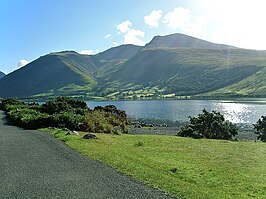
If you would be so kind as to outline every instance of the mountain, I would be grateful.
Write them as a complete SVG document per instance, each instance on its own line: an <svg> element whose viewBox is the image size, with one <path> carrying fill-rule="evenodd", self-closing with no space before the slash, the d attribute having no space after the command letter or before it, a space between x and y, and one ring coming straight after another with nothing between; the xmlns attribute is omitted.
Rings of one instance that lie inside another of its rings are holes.
<svg viewBox="0 0 266 199"><path fill-rule="evenodd" d="M177 95L193 95L212 91L231 85L251 76L264 69L266 65L266 53L261 53L256 51L252 51L240 49L226 49L222 50L210 49L200 49L182 48L166 49L155 48L140 51L136 56L120 65L117 68L113 73L102 77L107 79L107 84L110 85L110 82L116 82L116 84L112 84L113 87L120 88L130 89L133 85L142 88L146 88L150 89L155 88L159 90L165 94L174 93Z"/></svg>
<svg viewBox="0 0 266 199"><path fill-rule="evenodd" d="M147 44L143 47L131 45L123 45L109 49L96 55L82 55L72 51L67 51L48 54L9 74L0 80L0 97L25 97L29 96L40 97L47 97L57 95L66 95L97 99L134 99L140 97L150 97L155 98L179 96L201 96L214 97L233 96L266 97L266 51L260 51L243 49L232 46L212 43L207 41L181 34L174 34L163 36L156 36Z"/></svg>
<svg viewBox="0 0 266 199"><path fill-rule="evenodd" d="M99 61L92 56L81 55L75 52L71 51L66 51L64 52L56 53L52 53L41 57L25 66L9 74L0 80L0 89L1 97L15 97L13 96L25 97L34 95L42 93L53 93L57 90L66 87L66 91L71 87L87 86L88 88L92 87L97 83L91 73L97 70L99 66Z"/></svg>
<svg viewBox="0 0 266 199"><path fill-rule="evenodd" d="M6 74L0 71L0 79L4 77L5 75Z"/></svg>
<svg viewBox="0 0 266 199"><path fill-rule="evenodd" d="M145 48L191 48L212 49L236 49L236 47L222 44L217 44L213 43L200 39L186 35L178 33L175 34L174 34L163 36L155 36L151 41L151 42L146 45Z"/></svg>
<svg viewBox="0 0 266 199"><path fill-rule="evenodd" d="M100 60L110 61L117 60L126 60L131 58L142 48L141 46L137 46L129 44L127 45L123 45L116 47L111 48L107 50L96 55L96 57Z"/></svg>

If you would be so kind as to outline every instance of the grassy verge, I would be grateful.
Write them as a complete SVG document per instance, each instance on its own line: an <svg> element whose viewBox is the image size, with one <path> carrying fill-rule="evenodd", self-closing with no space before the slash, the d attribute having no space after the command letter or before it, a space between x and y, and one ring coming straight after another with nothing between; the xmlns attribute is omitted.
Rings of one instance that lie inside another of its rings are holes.
<svg viewBox="0 0 266 199"><path fill-rule="evenodd" d="M60 130L53 130L49 132L60 140L64 141L67 145L75 149L84 155L92 159L100 161L117 169L121 172L134 177L139 180L169 193L175 196L185 198L239 198L243 199L248 198L265 198L266 192L266 144L258 142L238 142L200 139L200 140L170 136L140 135L115 135L97 134L98 140L83 140L81 136L65 135L67 133Z"/></svg>

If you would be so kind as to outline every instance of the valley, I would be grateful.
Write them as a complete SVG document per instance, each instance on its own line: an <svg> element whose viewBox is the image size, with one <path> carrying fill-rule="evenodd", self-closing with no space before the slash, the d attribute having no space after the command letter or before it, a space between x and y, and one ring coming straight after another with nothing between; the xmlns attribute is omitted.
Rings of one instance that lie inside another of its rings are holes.
<svg viewBox="0 0 266 199"><path fill-rule="evenodd" d="M123 45L109 49L95 55L83 55L73 51L67 51L52 53L48 54L37 59L23 67L11 73L0 79L0 97L15 97L22 98L47 99L57 96L71 96L86 99L100 100L107 99L115 100L148 99L160 99L171 98L175 99L192 98L212 98L235 97L266 97L266 51L249 50L221 44L216 44L179 33L165 36L155 36L146 46Z"/></svg>

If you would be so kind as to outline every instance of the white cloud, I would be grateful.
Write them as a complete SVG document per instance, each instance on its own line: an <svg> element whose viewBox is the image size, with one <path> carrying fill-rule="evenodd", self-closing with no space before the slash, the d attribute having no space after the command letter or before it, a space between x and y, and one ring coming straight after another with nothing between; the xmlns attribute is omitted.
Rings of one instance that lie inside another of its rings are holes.
<svg viewBox="0 0 266 199"><path fill-rule="evenodd" d="M206 35L205 31L207 23L207 19L204 17L200 16L196 16L191 13L190 9L186 8L178 7L171 11L166 14L163 21L167 26L169 28L174 30L178 29L182 32L186 34L193 35L191 36L205 37Z"/></svg>
<svg viewBox="0 0 266 199"><path fill-rule="evenodd" d="M22 67L23 67L29 63L29 61L23 59L22 61L21 59L17 65L17 69L21 68Z"/></svg>
<svg viewBox="0 0 266 199"><path fill-rule="evenodd" d="M161 10L153 10L149 15L145 16L144 17L145 23L150 26L150 27L155 28L159 26L159 21L161 18L163 11Z"/></svg>
<svg viewBox="0 0 266 199"><path fill-rule="evenodd" d="M106 34L105 37L105 39L107 39L111 37L111 34Z"/></svg>
<svg viewBox="0 0 266 199"><path fill-rule="evenodd" d="M81 54L86 55L90 55L95 54L93 50L82 50L78 53Z"/></svg>
<svg viewBox="0 0 266 199"><path fill-rule="evenodd" d="M141 39L144 38L145 34L143 31L139 30L138 30L131 28L132 24L129 20L123 22L118 25L117 26L118 31L119 29L119 34L123 34L124 40L123 39L123 44L128 44L141 45L145 45L145 42Z"/></svg>
<svg viewBox="0 0 266 199"><path fill-rule="evenodd" d="M129 20L127 20L123 22L118 25L117 24L117 28L121 33L125 33L131 29L129 28L133 25L132 24Z"/></svg>
<svg viewBox="0 0 266 199"><path fill-rule="evenodd" d="M131 44L138 45L142 46L145 45L145 42L141 40L142 37L143 39L145 34L144 32L140 30L130 29L129 32L128 30L124 36L124 42L122 43L127 44Z"/></svg>

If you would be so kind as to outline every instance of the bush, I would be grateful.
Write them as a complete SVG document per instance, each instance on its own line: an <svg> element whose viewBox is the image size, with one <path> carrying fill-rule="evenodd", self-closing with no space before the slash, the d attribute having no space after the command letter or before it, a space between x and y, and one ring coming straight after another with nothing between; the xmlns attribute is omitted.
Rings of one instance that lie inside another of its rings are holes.
<svg viewBox="0 0 266 199"><path fill-rule="evenodd" d="M257 139L263 141L261 142L266 142L266 116L261 116L261 119L258 120L256 124L253 124L255 132L256 136L257 134Z"/></svg>
<svg viewBox="0 0 266 199"><path fill-rule="evenodd" d="M48 120L49 120L49 116L48 114L40 113L39 111L32 109L30 109L27 107L14 108L15 107L14 105L12 109L10 105L9 107L10 109L7 113L8 118L12 121L18 126L29 129L36 129L44 127L46 127L49 125Z"/></svg>
<svg viewBox="0 0 266 199"><path fill-rule="evenodd" d="M104 107L98 106L95 107L94 110L102 111L107 112L112 114L118 119L122 121L127 121L127 117L125 111L117 109L114 105L108 105Z"/></svg>
<svg viewBox="0 0 266 199"><path fill-rule="evenodd" d="M189 117L190 121L190 122L187 126L182 127L178 135L184 137L190 137L198 139L200 138L215 139L220 139L227 140L232 139L232 136L234 136L238 134L236 125L228 121L225 121L224 116L220 113L215 111L209 112L204 109L202 114L199 114L198 117Z"/></svg>
<svg viewBox="0 0 266 199"><path fill-rule="evenodd" d="M73 99L69 97L57 97L57 98L51 101L49 101L42 105L41 111L46 113L51 114L63 112L66 112L75 109L76 111L84 114L84 110L88 109L87 108L87 106L85 102Z"/></svg>
<svg viewBox="0 0 266 199"><path fill-rule="evenodd" d="M6 99L1 102L1 106L6 112L9 119L14 122L18 126L30 129L36 129L46 127L57 127L61 128L65 127L71 130L80 130L92 132L97 133L110 133L114 134L127 133L128 131L126 124L127 123L125 111L118 110L115 106L111 105L104 107L97 107L92 111L88 109L86 103L84 102L67 97L59 97L51 101L46 102L45 104L41 105L34 103L27 104L14 99Z"/></svg>
<svg viewBox="0 0 266 199"><path fill-rule="evenodd" d="M49 126L55 127L66 128L67 128L71 130L80 130L80 126L82 125L84 120L84 116L82 115L76 114L73 112L63 112L59 113L55 113L50 117Z"/></svg>
<svg viewBox="0 0 266 199"><path fill-rule="evenodd" d="M15 99L11 98L6 98L8 99L3 99L0 104L0 109L4 111L7 111L8 107L8 106L13 105L17 105L21 106L22 105L26 105L26 104Z"/></svg>
<svg viewBox="0 0 266 199"><path fill-rule="evenodd" d="M95 133L105 133L116 134L127 133L128 131L127 127L126 126L125 121L123 121L115 117L112 113L108 112L102 111L98 109L98 110L91 111L86 114L85 119L82 130Z"/></svg>

